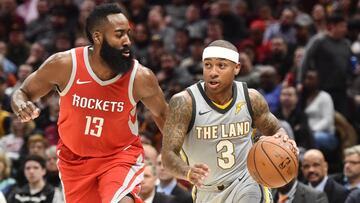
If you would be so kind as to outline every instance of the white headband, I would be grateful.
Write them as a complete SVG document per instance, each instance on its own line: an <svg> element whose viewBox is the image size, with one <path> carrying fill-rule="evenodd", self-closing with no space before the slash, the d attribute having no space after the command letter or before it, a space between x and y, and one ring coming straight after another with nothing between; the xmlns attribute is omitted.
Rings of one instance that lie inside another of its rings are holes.
<svg viewBox="0 0 360 203"><path fill-rule="evenodd" d="M202 60L209 58L221 58L226 59L232 61L237 64L239 63L239 53L233 50L227 48L215 46L209 46L204 49L202 57Z"/></svg>

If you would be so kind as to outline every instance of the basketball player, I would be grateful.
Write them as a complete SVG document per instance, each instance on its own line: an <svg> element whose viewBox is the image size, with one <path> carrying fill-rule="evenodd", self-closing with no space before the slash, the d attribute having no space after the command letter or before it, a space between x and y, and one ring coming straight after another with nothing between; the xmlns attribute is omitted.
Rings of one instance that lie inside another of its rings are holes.
<svg viewBox="0 0 360 203"><path fill-rule="evenodd" d="M195 203L230 203L267 202L271 200L268 190L257 184L249 175L246 165L246 159L248 152L252 145L252 135L254 126L264 135L269 136L273 135L291 143L294 151L297 155L297 148L294 140L289 140L285 130L281 128L276 118L270 113L266 101L256 90L248 89L245 83L237 82L233 78L240 72L239 55L235 46L225 40L216 40L203 50L203 74L204 80L192 85L188 89L173 96L169 103L170 109L164 127L164 136L162 154L164 166L179 178L186 179L196 185ZM181 148L187 158L187 165L180 157Z"/></svg>
<svg viewBox="0 0 360 203"><path fill-rule="evenodd" d="M57 152L59 160L58 165L65 195L66 202L74 203L87 202L109 202L113 203L142 202L137 194L143 177L144 163L143 150L138 133L136 113L136 104L140 101L149 109L161 130L163 126L167 104L154 74L134 60L130 51L130 28L128 20L115 4L104 4L95 8L86 21L86 30L91 46L76 48L68 51L55 54L45 61L43 65L26 79L20 89L14 93L12 100L12 108L24 123L39 116L39 110L32 102L47 93L55 87L60 93L60 110L58 123L60 138Z"/></svg>

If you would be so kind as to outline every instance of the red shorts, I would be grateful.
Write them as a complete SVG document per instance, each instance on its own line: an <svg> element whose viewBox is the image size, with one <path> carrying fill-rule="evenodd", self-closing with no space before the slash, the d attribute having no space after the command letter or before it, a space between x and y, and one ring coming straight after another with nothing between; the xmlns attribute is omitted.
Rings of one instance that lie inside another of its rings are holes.
<svg viewBox="0 0 360 203"><path fill-rule="evenodd" d="M117 203L125 196L131 194L135 201L135 203L143 203L138 194L140 191L140 184L143 179L144 164L143 161L143 148L141 147L131 145L119 153L107 157L89 158L81 157L73 153L64 145L60 141L58 145L58 166L65 196L65 201L68 203Z"/></svg>

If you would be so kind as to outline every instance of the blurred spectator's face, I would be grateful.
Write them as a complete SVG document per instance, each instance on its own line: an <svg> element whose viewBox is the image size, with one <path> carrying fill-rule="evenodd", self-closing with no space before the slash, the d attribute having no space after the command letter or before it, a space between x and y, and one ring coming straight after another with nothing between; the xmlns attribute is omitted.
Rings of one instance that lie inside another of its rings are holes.
<svg viewBox="0 0 360 203"><path fill-rule="evenodd" d="M210 6L210 16L213 16L214 17L219 15L220 11L219 4L217 2L213 2Z"/></svg>
<svg viewBox="0 0 360 203"><path fill-rule="evenodd" d="M296 105L297 101L297 97L295 88L293 87L285 87L281 90L280 99L281 105L284 107L288 107Z"/></svg>
<svg viewBox="0 0 360 203"><path fill-rule="evenodd" d="M227 14L231 13L231 11L230 2L227 0L221 0L218 2L219 8L219 13L222 14Z"/></svg>
<svg viewBox="0 0 360 203"><path fill-rule="evenodd" d="M192 57L197 60L201 60L202 58L202 53L204 48L204 44L201 42L195 42L197 43L192 43L190 48L191 50Z"/></svg>
<svg viewBox="0 0 360 203"><path fill-rule="evenodd" d="M148 197L155 189L156 175L155 177L154 171L153 171L151 166L145 166L144 173L144 179L141 183L141 188L140 193L139 195L143 197Z"/></svg>
<svg viewBox="0 0 360 203"><path fill-rule="evenodd" d="M7 49L6 43L2 41L0 41L0 54L5 55L6 55Z"/></svg>
<svg viewBox="0 0 360 203"><path fill-rule="evenodd" d="M282 26L286 26L287 27L292 25L294 20L294 14L291 10L287 9L284 9L280 18L280 22Z"/></svg>
<svg viewBox="0 0 360 203"><path fill-rule="evenodd" d="M241 65L240 74L241 75L245 75L251 72L252 70L252 64L249 57L246 53L243 52L239 54L239 60Z"/></svg>
<svg viewBox="0 0 360 203"><path fill-rule="evenodd" d="M158 10L154 9L153 9L149 12L148 17L148 23L150 27L155 27L159 25L163 22L163 17L162 17L160 12Z"/></svg>
<svg viewBox="0 0 360 203"><path fill-rule="evenodd" d="M258 11L260 19L267 20L271 18L272 16L271 12L271 8L267 5L262 5L259 9L259 13Z"/></svg>
<svg viewBox="0 0 360 203"><path fill-rule="evenodd" d="M40 16L45 15L48 13L49 9L48 5L47 0L39 0L37 6L38 12Z"/></svg>
<svg viewBox="0 0 360 203"><path fill-rule="evenodd" d="M65 51L71 49L71 44L70 39L61 37L56 39L55 38L55 43L56 49L58 52Z"/></svg>
<svg viewBox="0 0 360 203"><path fill-rule="evenodd" d="M314 6L312 12L312 16L314 21L321 21L325 19L325 10L323 6L319 4L318 4Z"/></svg>
<svg viewBox="0 0 360 203"><path fill-rule="evenodd" d="M176 62L174 58L172 57L174 56L168 55L163 55L161 58L161 68L164 70L171 70L175 68L176 64Z"/></svg>
<svg viewBox="0 0 360 203"><path fill-rule="evenodd" d="M175 37L175 43L176 47L182 48L186 48L187 47L189 38L188 37L186 33L181 31L177 31Z"/></svg>
<svg viewBox="0 0 360 203"><path fill-rule="evenodd" d="M79 47L89 45L89 42L87 38L83 37L78 37L75 41L75 47Z"/></svg>
<svg viewBox="0 0 360 203"><path fill-rule="evenodd" d="M0 180L1 180L5 177L1 177L2 176L4 175L5 169L5 165L3 161L0 161L0 172L1 176L0 176Z"/></svg>
<svg viewBox="0 0 360 203"><path fill-rule="evenodd" d="M19 81L22 82L31 74L33 70L32 66L25 64L24 64L20 66L17 74Z"/></svg>
<svg viewBox="0 0 360 203"><path fill-rule="evenodd" d="M145 1L143 0L132 0L131 2L130 0L130 5L132 9L141 8L145 6Z"/></svg>
<svg viewBox="0 0 360 203"><path fill-rule="evenodd" d="M44 177L46 173L46 169L42 168L40 164L37 162L32 160L25 162L25 168L24 170L25 176L29 183L32 184L39 182Z"/></svg>
<svg viewBox="0 0 360 203"><path fill-rule="evenodd" d="M9 32L9 43L13 44L14 45L20 45L25 42L25 38L24 33L23 31L16 30Z"/></svg>
<svg viewBox="0 0 360 203"><path fill-rule="evenodd" d="M12 120L12 130L15 135L19 135L24 136L25 132L26 123L21 122L21 120L17 118L16 118Z"/></svg>
<svg viewBox="0 0 360 203"><path fill-rule="evenodd" d="M304 89L309 90L313 90L318 89L318 75L316 71L312 71L310 70L305 74L304 83Z"/></svg>
<svg viewBox="0 0 360 203"><path fill-rule="evenodd" d="M323 179L327 174L328 167L327 164L321 155L316 153L308 152L309 153L305 153L303 162L302 167L302 171L306 180L312 184L314 186L318 185Z"/></svg>
<svg viewBox="0 0 360 203"><path fill-rule="evenodd" d="M330 32L333 33L333 36L338 39L340 39L344 38L347 33L347 23L345 22L341 22L333 25L330 25Z"/></svg>
<svg viewBox="0 0 360 203"><path fill-rule="evenodd" d="M135 26L134 35L134 39L135 43L144 43L148 41L149 37L148 33L144 24L138 24Z"/></svg>
<svg viewBox="0 0 360 203"><path fill-rule="evenodd" d="M300 67L304 56L304 48L300 48L296 49L296 50L294 54L294 62L296 67Z"/></svg>
<svg viewBox="0 0 360 203"><path fill-rule="evenodd" d="M286 46L285 41L281 38L276 37L276 38L271 39L271 52L275 55L279 55L286 54Z"/></svg>
<svg viewBox="0 0 360 203"><path fill-rule="evenodd" d="M170 172L165 169L162 163L161 154L157 157L156 169L157 173L157 175L160 181L164 181L166 182L170 181L174 179L174 175L173 177Z"/></svg>
<svg viewBox="0 0 360 203"><path fill-rule="evenodd" d="M17 5L15 0L2 0L1 2L0 0L2 10L7 13L9 13L15 10L17 6Z"/></svg>
<svg viewBox="0 0 360 203"><path fill-rule="evenodd" d="M248 7L246 2L244 1L238 1L235 6L235 11L236 15L240 16L244 16L248 11Z"/></svg>
<svg viewBox="0 0 360 203"><path fill-rule="evenodd" d="M353 153L353 154L346 156L345 155L344 164L344 175L350 179L355 179L360 177L360 156L359 154Z"/></svg>
<svg viewBox="0 0 360 203"><path fill-rule="evenodd" d="M187 8L185 16L186 16L186 17L187 22L193 22L199 19L200 16L199 11L197 7L193 5L189 5Z"/></svg>
<svg viewBox="0 0 360 203"><path fill-rule="evenodd" d="M46 167L47 171L58 171L57 165L56 161L57 163L57 158L56 154L51 154L47 153L46 156Z"/></svg>
<svg viewBox="0 0 360 203"><path fill-rule="evenodd" d="M53 27L59 29L64 27L67 21L66 17L64 16L56 15L52 15L50 19Z"/></svg>
<svg viewBox="0 0 360 203"><path fill-rule="evenodd" d="M31 55L39 59L42 59L40 58L44 57L45 51L44 52L44 47L38 43L33 43L35 44L32 44L30 51L30 55Z"/></svg>
<svg viewBox="0 0 360 203"><path fill-rule="evenodd" d="M36 141L38 142L32 142L29 146L29 154L33 154L38 155L44 157L45 157L45 153L46 147L44 143L40 141Z"/></svg>
<svg viewBox="0 0 360 203"><path fill-rule="evenodd" d="M207 36L210 38L214 40L221 39L222 37L222 33L223 33L221 25L217 24L208 24L207 29Z"/></svg>

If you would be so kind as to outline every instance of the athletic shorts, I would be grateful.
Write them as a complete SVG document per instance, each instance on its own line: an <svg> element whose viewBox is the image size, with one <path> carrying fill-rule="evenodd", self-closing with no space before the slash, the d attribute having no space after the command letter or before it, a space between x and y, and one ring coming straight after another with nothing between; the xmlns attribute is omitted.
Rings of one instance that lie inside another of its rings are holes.
<svg viewBox="0 0 360 203"><path fill-rule="evenodd" d="M131 196L135 201L135 203L143 203L138 194L140 191L140 184L143 179L144 164L143 155L143 148L141 147L131 145L118 153L107 157L91 158L81 157L71 152L66 146L59 142L57 151L58 157L58 161L59 175L62 183L65 201L67 203L117 203L126 196Z"/></svg>
<svg viewBox="0 0 360 203"><path fill-rule="evenodd" d="M208 187L196 188L194 194L195 203L269 203L273 202L269 189L262 186L255 182L247 172L246 174L232 182L226 185L212 186Z"/></svg>

